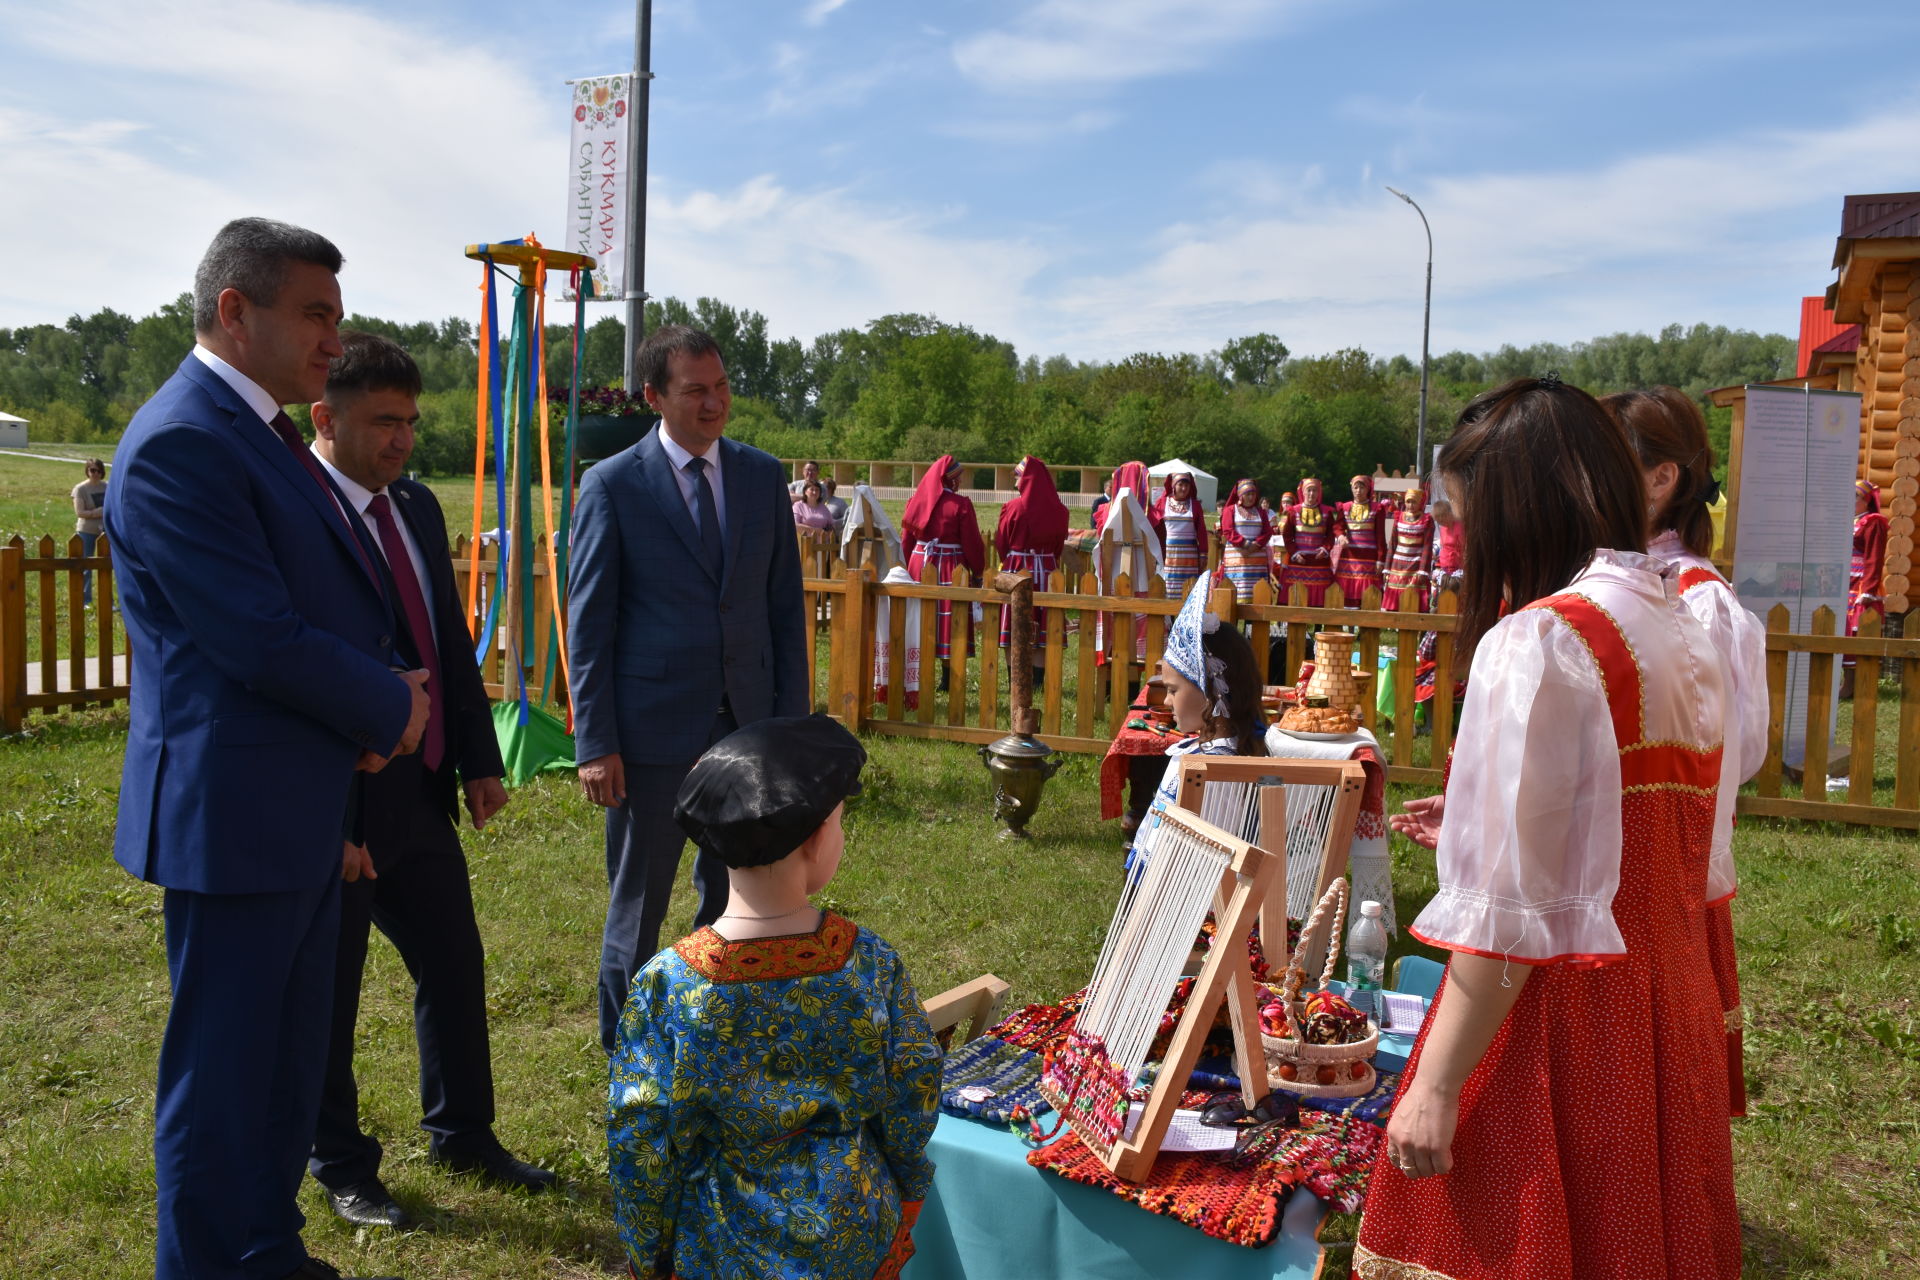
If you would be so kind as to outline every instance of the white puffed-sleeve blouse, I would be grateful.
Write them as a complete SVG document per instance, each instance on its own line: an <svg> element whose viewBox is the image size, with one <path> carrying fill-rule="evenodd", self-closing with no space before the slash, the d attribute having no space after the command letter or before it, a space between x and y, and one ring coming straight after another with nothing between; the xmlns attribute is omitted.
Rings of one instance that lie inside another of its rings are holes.
<svg viewBox="0 0 1920 1280"><path fill-rule="evenodd" d="M1708 892L1709 904L1721 901L1735 894L1737 881L1731 849L1735 803L1739 786L1759 772L1767 751L1769 709L1765 665L1766 658L1765 625L1745 607L1709 561L1688 551L1672 529L1659 535L1649 547L1649 554L1682 570L1701 569L1714 573L1717 580L1695 586L1681 595L1687 609L1706 627L1729 680L1721 780L1718 794Z"/></svg>
<svg viewBox="0 0 1920 1280"><path fill-rule="evenodd" d="M1612 911L1623 843L1620 750L1602 674L1584 639L1553 612L1520 610L1499 621L1481 640L1472 660L1437 851L1439 891L1410 928L1413 934L1432 945L1533 964L1571 962L1600 963L1626 954ZM1641 671L1641 738L1710 749L1722 739L1724 683L1707 631L1679 601L1678 570L1643 555L1603 550L1564 591L1587 596L1616 620Z"/></svg>

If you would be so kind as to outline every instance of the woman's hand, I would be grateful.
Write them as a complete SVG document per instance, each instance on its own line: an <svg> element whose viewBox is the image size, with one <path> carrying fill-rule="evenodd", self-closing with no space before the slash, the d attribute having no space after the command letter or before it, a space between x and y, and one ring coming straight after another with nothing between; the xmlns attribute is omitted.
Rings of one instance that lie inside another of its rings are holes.
<svg viewBox="0 0 1920 1280"><path fill-rule="evenodd" d="M1401 813L1392 815L1388 820L1391 828L1422 848L1435 849L1439 838L1444 814L1445 796L1440 794L1406 802Z"/></svg>
<svg viewBox="0 0 1920 1280"><path fill-rule="evenodd" d="M1406 1176L1414 1179L1445 1174L1452 1168L1451 1147L1458 1126L1459 1112L1458 1097L1428 1086L1417 1074L1411 1086L1395 1106L1387 1131L1387 1158Z"/></svg>

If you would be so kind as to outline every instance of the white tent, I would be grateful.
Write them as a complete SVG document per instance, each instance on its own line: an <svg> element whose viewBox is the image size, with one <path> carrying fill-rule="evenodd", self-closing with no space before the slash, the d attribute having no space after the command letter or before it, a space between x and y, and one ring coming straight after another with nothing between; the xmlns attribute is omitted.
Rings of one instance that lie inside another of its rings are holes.
<svg viewBox="0 0 1920 1280"><path fill-rule="evenodd" d="M1178 458L1174 458L1151 467L1148 472L1149 478L1157 482L1163 481L1165 476L1181 473L1192 474L1199 496L1209 513L1218 511L1218 478ZM1159 495L1160 485L1156 483L1153 493L1146 500L1147 506Z"/></svg>

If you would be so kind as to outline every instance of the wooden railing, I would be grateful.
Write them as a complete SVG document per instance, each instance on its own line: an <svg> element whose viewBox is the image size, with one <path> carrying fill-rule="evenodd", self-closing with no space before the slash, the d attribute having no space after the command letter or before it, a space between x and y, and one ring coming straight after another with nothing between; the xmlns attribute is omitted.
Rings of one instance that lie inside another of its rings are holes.
<svg viewBox="0 0 1920 1280"><path fill-rule="evenodd" d="M123 642L115 627L113 570L105 536L99 538L93 556L84 555L82 538L74 533L61 548L52 536L43 536L31 547L17 534L0 548L0 731L20 732L27 713L110 703L128 696L127 665ZM83 603L84 578L93 574L93 605Z"/></svg>
<svg viewBox="0 0 1920 1280"><path fill-rule="evenodd" d="M1006 657L997 640L1008 597L988 589L937 585L928 569L917 584L880 584L869 571L834 567L829 577L805 580L807 593L832 597L837 608L819 627L828 635L828 684L816 686L816 705L860 730L984 743L1011 731L1011 712L1005 698ZM1106 594L1090 573L1075 581L1056 571L1033 598L1045 621L1036 630L1036 662L1046 674L1035 692L1042 742L1068 751L1104 751L1123 722L1141 678L1156 671L1170 623L1181 607L1155 575L1140 596L1124 574ZM1452 593L1443 593L1433 612L1383 610L1378 591L1369 591L1357 609L1348 609L1337 586L1330 588L1324 607L1308 607L1302 587L1285 603L1276 601L1271 583L1260 583L1250 603L1239 604L1230 585L1215 587L1210 605L1225 623L1245 624L1263 681L1291 684L1274 669L1273 642L1285 628L1279 668L1297 673L1312 634L1327 625L1358 630L1362 664L1376 670L1384 647L1396 692L1391 713L1378 710L1371 682L1362 707L1363 721L1387 743L1395 780L1438 782L1439 770L1417 764L1417 753L1441 761L1451 741L1452 700L1435 699L1430 751L1427 730L1414 724L1414 690L1420 638L1437 632L1435 688L1452 688L1452 641L1457 605ZM875 625L882 601L887 601L889 668L884 700L874 696ZM952 604L951 643L944 688L936 646L940 603ZM908 691L899 676L906 649L920 650L919 689ZM908 633L908 603L919 603L917 633Z"/></svg>
<svg viewBox="0 0 1920 1280"><path fill-rule="evenodd" d="M1817 611L1806 634L1792 633L1784 608L1768 618L1769 753L1751 791L1738 800L1741 814L1920 828L1920 637L1920 609L1907 615L1894 638L1869 614L1855 637L1843 636L1831 610ZM825 550L811 559L803 586L811 635L807 666L817 707L867 732L978 743L992 741L1012 728L999 630L1008 598L990 590L934 583L881 584L871 568L848 568ZM0 544L0 731L19 732L28 714L125 700L130 684L125 641L116 626L114 565L104 536L88 557L77 534L61 546L51 537ZM1436 786L1456 728L1454 700L1443 693L1428 700L1424 725L1413 715L1419 641L1433 635L1433 688L1449 692L1459 673L1453 652L1457 601L1443 592L1428 612L1383 609L1375 591L1350 610L1335 585L1322 608L1308 608L1299 589L1281 602L1268 582L1243 605L1222 585L1211 603L1224 622L1246 627L1264 681L1287 684L1306 654L1308 636L1325 625L1355 630L1360 666L1394 682L1391 707L1379 708L1370 687L1362 716L1381 741L1394 780ZM1045 675L1036 693L1043 741L1067 751L1103 752L1125 718L1134 688L1157 664L1170 620L1180 607L1156 576L1138 597L1124 576L1105 594L1092 576L1054 573L1033 598L1046 617L1035 637ZM564 702L563 680L544 678L554 642L543 553L534 556L533 632L526 657L528 691L537 700ZM1802 771L1785 763L1784 726L1790 654L1804 652L1808 730ZM1829 733L1835 660L1850 656L1860 663L1853 697L1837 743ZM892 671L884 699L874 697L874 618L887 602ZM494 697L517 695L519 685L498 641L482 656L483 676ZM937 608L943 600L953 605L952 670L943 691L937 657ZM496 543L479 548L481 579L474 620L483 623L499 561ZM923 651L918 696L910 698L900 676L911 640ZM1826 778L1837 748L1848 751L1845 788L1829 791ZM468 559L464 537L453 547L456 586L464 599ZM82 604L82 574L94 574L94 603ZM908 604L919 603L917 636L907 635ZM1137 619L1141 635L1132 660L1122 660Z"/></svg>

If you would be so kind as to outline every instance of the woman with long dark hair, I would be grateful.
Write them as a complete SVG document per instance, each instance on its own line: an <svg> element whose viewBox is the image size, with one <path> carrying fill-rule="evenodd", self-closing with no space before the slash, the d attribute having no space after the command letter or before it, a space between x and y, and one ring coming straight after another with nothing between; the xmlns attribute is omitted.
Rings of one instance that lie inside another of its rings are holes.
<svg viewBox="0 0 1920 1280"><path fill-rule="evenodd" d="M1649 500L1648 553L1678 568L1681 600L1708 631L1728 679L1727 716L1709 876L1707 921L1709 953L1726 1027L1729 1110L1731 1115L1746 1115L1742 1009L1731 910L1737 884L1731 845L1738 787L1758 772L1766 756L1770 708L1766 682L1766 631L1760 620L1745 608L1710 560L1713 532L1710 508L1719 492L1704 415L1692 399L1673 387L1657 387L1608 395L1601 401L1626 431L1639 457Z"/></svg>
<svg viewBox="0 0 1920 1280"><path fill-rule="evenodd" d="M1512 381L1468 404L1437 465L1460 514L1473 573L1464 582L1460 638L1473 661L1437 839L1440 889L1409 932L1452 953L1446 977L1401 1083L1355 1251L1354 1274L1366 1280L1431 1275L1457 1280L1639 1280L1740 1274L1741 1236L1733 1189L1723 1021L1709 960L1705 917L1726 694L1712 639L1679 599L1676 570L1644 554L1648 509L1639 461L1620 426L1587 394L1551 378Z"/></svg>

